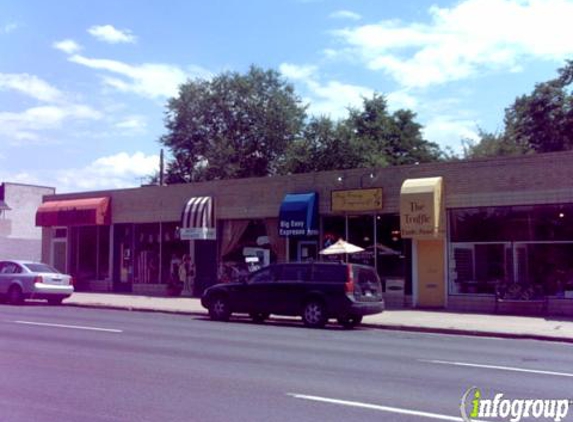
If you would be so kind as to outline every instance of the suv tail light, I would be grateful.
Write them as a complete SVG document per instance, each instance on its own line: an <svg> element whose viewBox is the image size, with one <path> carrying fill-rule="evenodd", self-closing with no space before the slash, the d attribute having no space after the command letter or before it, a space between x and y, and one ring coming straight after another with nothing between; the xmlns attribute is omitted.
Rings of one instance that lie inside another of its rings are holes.
<svg viewBox="0 0 573 422"><path fill-rule="evenodd" d="M69 284L70 286L74 286L75 285L75 281L73 277L70 277L69 280Z"/></svg>
<svg viewBox="0 0 573 422"><path fill-rule="evenodd" d="M351 265L347 265L347 280L345 284L345 292L349 294L353 294L355 289L354 282L352 266Z"/></svg>
<svg viewBox="0 0 573 422"><path fill-rule="evenodd" d="M34 279L34 283L43 283L43 279L42 276L36 276Z"/></svg>

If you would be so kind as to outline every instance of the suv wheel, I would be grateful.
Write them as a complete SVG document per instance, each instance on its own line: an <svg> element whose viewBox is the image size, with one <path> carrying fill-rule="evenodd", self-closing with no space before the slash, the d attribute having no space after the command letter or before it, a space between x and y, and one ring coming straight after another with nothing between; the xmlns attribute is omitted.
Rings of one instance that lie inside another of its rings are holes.
<svg viewBox="0 0 573 422"><path fill-rule="evenodd" d="M209 309L209 314L211 318L216 321L228 321L231 314L228 299L222 296L218 296L213 299L210 304Z"/></svg>
<svg viewBox="0 0 573 422"><path fill-rule="evenodd" d="M324 304L320 301L316 300L311 300L304 305L302 317L304 323L307 327L316 328L323 328L327 321L326 312L326 308Z"/></svg>
<svg viewBox="0 0 573 422"><path fill-rule="evenodd" d="M347 317L342 317L338 318L338 321L340 325L347 329L351 329L359 325L362 321L362 316L345 316Z"/></svg>
<svg viewBox="0 0 573 422"><path fill-rule="evenodd" d="M8 293L8 302L13 305L19 305L23 303L23 293L21 288L17 285L13 285L9 290Z"/></svg>

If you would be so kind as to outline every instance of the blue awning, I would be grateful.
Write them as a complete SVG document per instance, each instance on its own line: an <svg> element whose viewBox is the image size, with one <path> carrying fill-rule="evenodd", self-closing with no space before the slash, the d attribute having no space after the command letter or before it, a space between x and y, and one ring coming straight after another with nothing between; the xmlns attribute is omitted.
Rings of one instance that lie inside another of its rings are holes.
<svg viewBox="0 0 573 422"><path fill-rule="evenodd" d="M279 236L310 236L318 234L318 195L315 191L310 193L287 194L281 204L279 215Z"/></svg>

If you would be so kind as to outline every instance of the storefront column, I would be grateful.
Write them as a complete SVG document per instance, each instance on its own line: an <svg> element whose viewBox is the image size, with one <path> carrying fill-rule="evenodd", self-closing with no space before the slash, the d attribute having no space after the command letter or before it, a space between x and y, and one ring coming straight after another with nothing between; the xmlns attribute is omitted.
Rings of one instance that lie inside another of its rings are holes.
<svg viewBox="0 0 573 422"><path fill-rule="evenodd" d="M408 179L402 185L400 199L400 218L401 234L403 238L411 238L413 246L413 260L412 264L414 303L415 307L443 308L446 304L446 279L445 274L446 262L445 239L443 225L445 220L442 193L442 178L437 176L432 178Z"/></svg>
<svg viewBox="0 0 573 422"><path fill-rule="evenodd" d="M417 280L416 287L415 305L418 307L445 307L445 241L442 239L419 239L414 241L416 252L416 259L413 264L414 266L413 271Z"/></svg>
<svg viewBox="0 0 573 422"><path fill-rule="evenodd" d="M377 262L378 258L377 245L377 215L373 213L373 232L374 230L373 237L373 241L374 263L374 267L377 271L378 267Z"/></svg>
<svg viewBox="0 0 573 422"><path fill-rule="evenodd" d="M115 251L115 244L114 239L115 225L111 223L110 228L109 251L109 257L108 280L110 280L110 284L109 289L111 292L113 289L113 276L116 264L115 260L113 259Z"/></svg>

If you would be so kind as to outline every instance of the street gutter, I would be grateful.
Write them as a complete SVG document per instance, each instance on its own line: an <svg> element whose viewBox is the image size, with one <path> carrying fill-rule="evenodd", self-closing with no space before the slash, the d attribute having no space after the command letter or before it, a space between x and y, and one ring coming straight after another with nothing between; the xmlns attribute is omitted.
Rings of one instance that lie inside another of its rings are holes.
<svg viewBox="0 0 573 422"><path fill-rule="evenodd" d="M427 327L400 325L364 323L360 325L362 327L392 331L398 331L435 334L458 335L464 335L478 337L488 337L510 339L516 339L546 341L566 343L573 344L573 338L548 336L544 335L521 333L514 333L494 331L466 330L453 328ZM92 304L71 303L67 303L62 306L95 309L101 309L155 313L208 317L207 311L187 311L163 309L157 309L146 307L139 307L91 303ZM272 318L270 319L276 321L285 320L281 318Z"/></svg>

